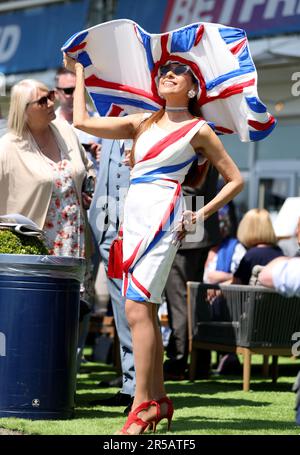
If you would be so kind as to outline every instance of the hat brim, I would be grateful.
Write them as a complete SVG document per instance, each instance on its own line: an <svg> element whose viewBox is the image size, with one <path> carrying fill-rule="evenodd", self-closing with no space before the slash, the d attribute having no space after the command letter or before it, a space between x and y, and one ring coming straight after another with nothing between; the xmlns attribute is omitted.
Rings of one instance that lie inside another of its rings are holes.
<svg viewBox="0 0 300 455"><path fill-rule="evenodd" d="M215 131L220 134L230 134L237 133L242 141L255 141L263 139L269 135L276 125L276 120L267 112L267 108L260 100L257 93L257 72L250 53L247 37L244 30L213 23L196 23L162 34L151 34L142 29L137 23L127 19L121 19L97 25L74 35L63 45L62 50L82 63L85 69L85 84L96 108L100 115L119 116L143 111L155 111L163 107L165 102L159 95L157 85L159 67L169 61L179 62L189 65L199 85L197 99L205 119L215 125Z"/></svg>

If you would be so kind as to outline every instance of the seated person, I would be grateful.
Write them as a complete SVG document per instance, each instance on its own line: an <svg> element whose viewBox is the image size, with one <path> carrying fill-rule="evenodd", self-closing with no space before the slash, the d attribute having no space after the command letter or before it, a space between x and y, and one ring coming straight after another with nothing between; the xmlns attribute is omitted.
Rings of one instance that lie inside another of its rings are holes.
<svg viewBox="0 0 300 455"><path fill-rule="evenodd" d="M273 287L277 291L289 297L294 296L300 297L300 257L279 257L270 262L260 273L258 278L261 284L268 287ZM297 393L296 404L295 408L296 412L296 423L300 425L300 370L292 390ZM299 218L297 236L299 246L300 244L300 220Z"/></svg>
<svg viewBox="0 0 300 455"><path fill-rule="evenodd" d="M292 296L300 296L300 257L296 257L292 258L282 256L277 258L272 261L260 272L259 277L259 281L263 286L272 287L277 291L289 297Z"/></svg>
<svg viewBox="0 0 300 455"><path fill-rule="evenodd" d="M237 240L233 234L232 224L229 211L229 205L226 205L218 211L220 231L223 240L222 240L220 244L214 247L210 250L205 264L203 281L206 283L210 283L214 284L223 282L232 279L235 272L238 267L241 260L246 252L245 247Z"/></svg>
<svg viewBox="0 0 300 455"><path fill-rule="evenodd" d="M236 230L234 226L234 221L230 215L230 203L221 208L218 212L220 232L223 239L220 244L214 247L209 251L204 270L203 282L215 284L224 282L228 280L232 280L233 275L238 267L241 260L246 252L245 247L239 242L235 236ZM215 373L222 374L232 374L239 373L241 368L239 360L236 354L230 353L221 354ZM216 297L217 293L211 289L208 293L208 297L211 297L212 313L214 319L219 320L220 316L219 311L221 310L220 305L222 306L222 299Z"/></svg>
<svg viewBox="0 0 300 455"><path fill-rule="evenodd" d="M255 265L266 265L272 260L283 255L282 251L277 245L277 240L268 211L264 209L251 209L245 214L240 223L238 228L237 235L238 240L247 248L247 252L242 259L233 277L232 284L241 284L248 285L251 277L252 270Z"/></svg>
<svg viewBox="0 0 300 455"><path fill-rule="evenodd" d="M275 288L275 290L287 296L300 296L300 274L299 270L300 264L300 217L299 219L297 229L297 239L299 248L294 258L282 256L274 260L267 264L260 273L258 277L259 281L263 286Z"/></svg>
<svg viewBox="0 0 300 455"><path fill-rule="evenodd" d="M265 265L273 259L283 254L281 249L276 245L277 241L269 214L265 209L252 209L245 214L238 227L237 236L238 240L248 249L246 253L241 259L239 264L231 280L226 283L231 284L241 284L248 285L252 274L253 267L257 265ZM216 371L223 374L229 371L238 369L238 358L236 354L226 354L221 360ZM211 299L212 307L212 312L214 320L222 320L222 316L223 300L221 296ZM218 296L218 293L213 294Z"/></svg>

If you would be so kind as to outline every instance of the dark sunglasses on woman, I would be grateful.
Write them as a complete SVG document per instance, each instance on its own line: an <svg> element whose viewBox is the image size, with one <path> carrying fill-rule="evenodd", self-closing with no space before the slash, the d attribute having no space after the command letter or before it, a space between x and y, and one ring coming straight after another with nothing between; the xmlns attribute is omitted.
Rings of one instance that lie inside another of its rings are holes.
<svg viewBox="0 0 300 455"><path fill-rule="evenodd" d="M47 106L49 99L52 103L55 99L55 92L54 90L50 90L47 95L43 96L37 100L30 102L27 103L27 105L35 104L36 103L40 106L42 107Z"/></svg>
<svg viewBox="0 0 300 455"><path fill-rule="evenodd" d="M180 75L185 74L189 72L191 72L190 67L187 65L179 64L175 63L172 63L161 66L159 69L159 76L161 77L166 76L169 71L171 71L176 75Z"/></svg>
<svg viewBox="0 0 300 455"><path fill-rule="evenodd" d="M66 88L56 87L56 89L62 91L67 95L72 95L74 93L75 87L68 87Z"/></svg>

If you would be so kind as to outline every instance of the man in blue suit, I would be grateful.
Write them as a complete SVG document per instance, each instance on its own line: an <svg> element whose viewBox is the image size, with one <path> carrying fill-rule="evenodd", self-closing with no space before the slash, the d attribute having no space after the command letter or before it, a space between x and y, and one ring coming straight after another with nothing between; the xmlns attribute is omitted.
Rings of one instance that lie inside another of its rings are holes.
<svg viewBox="0 0 300 455"><path fill-rule="evenodd" d="M108 265L109 249L118 232L120 221L122 217L124 200L129 186L129 176L130 168L122 163L125 158L124 147L124 141L103 139L99 172L97 176L97 182L92 202L89 213L89 221L96 240L99 247L100 254L107 272ZM120 353L122 372L122 387L120 392L110 398L103 400L97 400L91 403L96 404L114 406L127 406L126 410L130 408L135 391L135 376L131 334L125 314L125 300L121 294L122 279L108 279L108 288L111 299L116 328L120 342ZM108 385L114 386L113 380Z"/></svg>

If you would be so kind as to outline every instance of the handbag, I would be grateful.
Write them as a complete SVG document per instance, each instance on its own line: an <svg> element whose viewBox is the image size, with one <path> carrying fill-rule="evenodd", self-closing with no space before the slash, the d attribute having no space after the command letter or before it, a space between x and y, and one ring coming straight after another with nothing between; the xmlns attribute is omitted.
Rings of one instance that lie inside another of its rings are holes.
<svg viewBox="0 0 300 455"><path fill-rule="evenodd" d="M117 237L112 243L109 250L108 269L107 274L109 278L113 278L122 279L123 277L123 231L121 226L120 228Z"/></svg>

